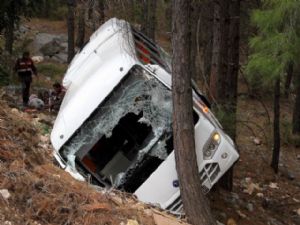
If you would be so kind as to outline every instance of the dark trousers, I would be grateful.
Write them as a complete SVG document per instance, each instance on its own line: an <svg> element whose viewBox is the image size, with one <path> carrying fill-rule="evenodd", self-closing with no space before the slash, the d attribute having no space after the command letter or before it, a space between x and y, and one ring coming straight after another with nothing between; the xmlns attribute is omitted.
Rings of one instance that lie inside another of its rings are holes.
<svg viewBox="0 0 300 225"><path fill-rule="evenodd" d="M32 81L32 77L31 72L21 72L19 73L18 74L21 82L22 88L22 92L23 104L26 105L28 104L30 92L30 86Z"/></svg>

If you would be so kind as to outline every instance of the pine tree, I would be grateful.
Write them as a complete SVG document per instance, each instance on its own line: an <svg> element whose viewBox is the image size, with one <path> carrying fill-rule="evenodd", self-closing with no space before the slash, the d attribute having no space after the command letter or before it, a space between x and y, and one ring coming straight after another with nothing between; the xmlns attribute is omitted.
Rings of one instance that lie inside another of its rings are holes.
<svg viewBox="0 0 300 225"><path fill-rule="evenodd" d="M300 38L299 34L300 6L300 2L292 0L265 0L263 3L262 9L254 11L252 17L253 23L258 27L258 34L250 40L250 46L253 52L249 58L249 62L247 66L247 71L250 76L260 76L262 81L266 83L274 83L274 150L271 165L276 173L278 170L278 166L280 150L280 135L279 128L280 108L279 104L280 92L280 82L291 62L298 65ZM295 109L300 106L295 105ZM300 98L298 94L296 99Z"/></svg>

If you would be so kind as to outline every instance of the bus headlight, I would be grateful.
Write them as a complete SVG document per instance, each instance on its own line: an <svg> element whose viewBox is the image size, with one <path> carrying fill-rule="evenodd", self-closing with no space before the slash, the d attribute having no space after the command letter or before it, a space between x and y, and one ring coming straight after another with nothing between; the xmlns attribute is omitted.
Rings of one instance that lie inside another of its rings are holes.
<svg viewBox="0 0 300 225"><path fill-rule="evenodd" d="M212 158L220 143L221 138L219 133L218 132L214 132L206 143L203 149L203 157L205 160L210 159Z"/></svg>

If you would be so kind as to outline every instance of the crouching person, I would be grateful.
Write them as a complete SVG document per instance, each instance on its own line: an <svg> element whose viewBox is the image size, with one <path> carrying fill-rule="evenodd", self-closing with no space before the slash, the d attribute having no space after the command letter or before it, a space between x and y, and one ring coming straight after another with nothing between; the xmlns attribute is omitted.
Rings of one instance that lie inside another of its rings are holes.
<svg viewBox="0 0 300 225"><path fill-rule="evenodd" d="M65 94L65 89L60 83L56 82L53 85L53 92L52 90L49 103L50 109L50 111L58 111L59 109Z"/></svg>

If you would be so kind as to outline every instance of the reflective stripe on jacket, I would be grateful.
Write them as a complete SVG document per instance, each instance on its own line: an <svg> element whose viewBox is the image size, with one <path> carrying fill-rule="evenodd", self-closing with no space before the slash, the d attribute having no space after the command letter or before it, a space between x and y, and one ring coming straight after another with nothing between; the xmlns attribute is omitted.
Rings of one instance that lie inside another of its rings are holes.
<svg viewBox="0 0 300 225"><path fill-rule="evenodd" d="M15 66L15 71L19 73L26 72L31 72L35 74L36 74L36 69L33 62L30 58L28 59L20 58L22 59L18 59Z"/></svg>

